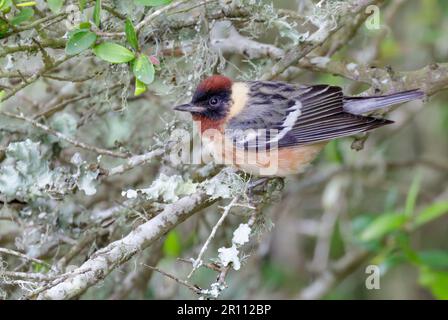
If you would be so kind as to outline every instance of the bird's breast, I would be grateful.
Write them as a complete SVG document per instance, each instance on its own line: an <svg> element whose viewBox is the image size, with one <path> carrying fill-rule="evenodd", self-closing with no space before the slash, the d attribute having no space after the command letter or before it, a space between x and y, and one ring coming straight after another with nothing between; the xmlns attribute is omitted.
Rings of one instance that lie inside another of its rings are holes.
<svg viewBox="0 0 448 320"><path fill-rule="evenodd" d="M325 142L315 144L296 147L287 147L255 151L236 147L225 135L215 134L201 136L202 140L203 150L218 164L230 165L251 174L259 176L286 176L303 172L308 164L315 159L315 158L325 145Z"/></svg>

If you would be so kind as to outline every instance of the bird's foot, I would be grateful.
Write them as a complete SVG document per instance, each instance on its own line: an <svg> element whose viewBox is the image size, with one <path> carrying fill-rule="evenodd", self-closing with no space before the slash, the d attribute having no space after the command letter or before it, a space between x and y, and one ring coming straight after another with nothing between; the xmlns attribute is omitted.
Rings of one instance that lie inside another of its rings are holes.
<svg viewBox="0 0 448 320"><path fill-rule="evenodd" d="M250 197L257 194L261 194L265 192L271 192L276 190L276 189L280 190L283 189L284 185L284 179L280 177L262 177L249 183L248 188L249 195Z"/></svg>

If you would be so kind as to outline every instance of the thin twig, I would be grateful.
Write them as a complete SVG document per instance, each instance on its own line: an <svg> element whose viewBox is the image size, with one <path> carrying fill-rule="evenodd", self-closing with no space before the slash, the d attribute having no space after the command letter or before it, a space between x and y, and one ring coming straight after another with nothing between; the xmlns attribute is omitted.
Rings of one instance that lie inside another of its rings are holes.
<svg viewBox="0 0 448 320"><path fill-rule="evenodd" d="M58 112L62 110L69 104L75 102L92 97L93 95L97 95L109 90L113 92L115 91L112 91L122 86L119 84L117 84L110 87L104 88L94 93L89 93L77 96L61 101L59 103L50 106L46 109L33 115L32 119L37 119L41 117L45 117L47 118ZM46 75L43 77L47 77Z"/></svg>
<svg viewBox="0 0 448 320"><path fill-rule="evenodd" d="M25 121L42 130L49 134L53 135L60 139L65 141L77 147L103 155L119 158L128 158L129 155L125 153L113 151L97 147L78 141L67 136L47 126L42 124L37 121L20 114L16 114L6 111L0 111L0 115Z"/></svg>
<svg viewBox="0 0 448 320"><path fill-rule="evenodd" d="M221 225L229 213L232 208L233 207L234 207L236 202L238 201L239 197L236 197L232 199L232 200L224 209L223 213L213 228L209 236L201 249L199 254L197 258L194 260L193 264L193 268L189 274L188 277L189 279L193 274L200 266L202 263L202 258L209 245L211 241L214 237L218 229Z"/></svg>
<svg viewBox="0 0 448 320"><path fill-rule="evenodd" d="M40 264L50 268L51 270L52 266L44 261L41 260L36 258L30 257L24 254L17 251L5 248L0 248L0 253L8 254L14 256L22 258L26 260Z"/></svg>
<svg viewBox="0 0 448 320"><path fill-rule="evenodd" d="M156 157L163 155L165 152L165 148L160 148L156 149L140 155L136 155L129 158L125 163L112 168L111 169L106 171L106 176L111 176L123 173L129 170L149 161Z"/></svg>
<svg viewBox="0 0 448 320"><path fill-rule="evenodd" d="M181 1L174 2L169 5L160 8L144 18L141 22L137 24L136 29L136 31L139 31L147 24L152 20L164 13L172 9L173 9L190 0L179 0Z"/></svg>
<svg viewBox="0 0 448 320"><path fill-rule="evenodd" d="M18 85L14 87L9 91L8 91L6 95L2 97L2 102L6 101L20 91L36 81L43 75L51 70L55 69L58 66L65 62L74 57L75 56L64 56L54 62L51 67L45 66L32 76L25 81L22 82Z"/></svg>
<svg viewBox="0 0 448 320"><path fill-rule="evenodd" d="M204 263L201 265L209 269L214 271L221 272L222 268L218 265L215 263ZM186 263L191 264L193 265L195 260L191 259L179 258L179 257L175 260Z"/></svg>
<svg viewBox="0 0 448 320"><path fill-rule="evenodd" d="M46 285L39 288L22 297L23 300L33 299L41 293L54 287L71 277L78 275L82 275L83 274L91 271L90 269L80 270L76 269L76 270L59 275L56 279Z"/></svg>
<svg viewBox="0 0 448 320"><path fill-rule="evenodd" d="M175 276L168 273L156 267L150 266L146 264L142 263L142 265L151 269L162 274L167 277L186 287L192 291L197 294L201 294L202 290L201 288L196 285L191 285L193 284L188 283L188 281L180 279Z"/></svg>
<svg viewBox="0 0 448 320"><path fill-rule="evenodd" d="M45 274L39 273L16 272L12 271L2 271L1 270L0 275L5 277L8 278L26 280L44 282L55 280L58 276L50 276Z"/></svg>

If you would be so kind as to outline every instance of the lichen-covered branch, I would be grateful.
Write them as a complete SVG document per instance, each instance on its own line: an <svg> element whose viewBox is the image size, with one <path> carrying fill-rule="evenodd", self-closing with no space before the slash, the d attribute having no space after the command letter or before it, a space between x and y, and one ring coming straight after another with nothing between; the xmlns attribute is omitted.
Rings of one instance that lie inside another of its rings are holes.
<svg viewBox="0 0 448 320"><path fill-rule="evenodd" d="M170 230L204 207L210 206L214 201L211 201L205 191L201 190L189 196L182 198L175 203L166 205L163 211L155 217L147 222L139 226L125 237L110 244L94 253L90 258L77 269L77 274L39 294L37 299L69 299L77 296L106 277L113 269L127 261L139 252L145 249Z"/></svg>

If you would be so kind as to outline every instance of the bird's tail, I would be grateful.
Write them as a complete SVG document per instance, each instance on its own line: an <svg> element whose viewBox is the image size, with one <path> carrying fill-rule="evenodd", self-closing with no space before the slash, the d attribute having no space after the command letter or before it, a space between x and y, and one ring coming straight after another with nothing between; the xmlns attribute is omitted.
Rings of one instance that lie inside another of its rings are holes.
<svg viewBox="0 0 448 320"><path fill-rule="evenodd" d="M363 114L368 113L373 111L391 106L396 104L418 99L422 99L425 95L421 90L416 89L410 90L391 94L389 95L366 97L344 97L344 111L354 114Z"/></svg>

